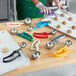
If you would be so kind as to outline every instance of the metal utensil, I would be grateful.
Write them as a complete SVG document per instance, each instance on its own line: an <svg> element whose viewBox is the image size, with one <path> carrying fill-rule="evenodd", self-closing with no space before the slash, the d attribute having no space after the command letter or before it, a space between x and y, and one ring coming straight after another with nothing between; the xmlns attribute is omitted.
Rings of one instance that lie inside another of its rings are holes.
<svg viewBox="0 0 76 76"><path fill-rule="evenodd" d="M26 47L26 43L24 42L22 42L19 49L14 50L11 54L3 58L3 63L6 63L14 61L16 59L21 56L20 52L19 52L21 49Z"/></svg>

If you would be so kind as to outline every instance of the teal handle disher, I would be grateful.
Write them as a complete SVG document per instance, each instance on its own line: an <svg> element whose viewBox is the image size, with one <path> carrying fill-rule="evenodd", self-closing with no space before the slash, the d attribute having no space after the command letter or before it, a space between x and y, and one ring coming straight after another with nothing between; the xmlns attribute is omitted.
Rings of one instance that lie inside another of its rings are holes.
<svg viewBox="0 0 76 76"><path fill-rule="evenodd" d="M17 35L21 37L30 41L33 41L33 37L29 34L25 32L21 32L23 33L17 33Z"/></svg>
<svg viewBox="0 0 76 76"><path fill-rule="evenodd" d="M39 25L33 28L33 29L37 29L43 27L44 26L48 26L49 23L45 23L40 25Z"/></svg>
<svg viewBox="0 0 76 76"><path fill-rule="evenodd" d="M48 26L49 22L50 21L41 21L37 23L36 22L36 27L32 28L35 29L40 28L44 26Z"/></svg>

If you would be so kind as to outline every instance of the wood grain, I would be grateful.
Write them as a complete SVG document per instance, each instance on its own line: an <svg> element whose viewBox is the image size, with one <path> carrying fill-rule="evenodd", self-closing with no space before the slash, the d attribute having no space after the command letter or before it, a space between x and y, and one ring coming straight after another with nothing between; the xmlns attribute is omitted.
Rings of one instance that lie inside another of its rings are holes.
<svg viewBox="0 0 76 76"><path fill-rule="evenodd" d="M16 41L18 44L19 44L24 41L25 42L27 43L27 47L24 49L23 50L29 57L31 59L31 63L29 65L25 66L22 67L8 73L2 76L11 76L27 72L30 72L39 70L49 68L60 66L66 64L76 63L76 39L74 39L66 35L66 38L60 41L61 42L57 44L52 50L48 50L45 45L47 41L48 42L52 40L50 39L56 35L49 35L49 38L45 39L40 39L41 43L40 41L40 45L39 48L40 46L41 57L40 58L36 60L32 60L31 57L32 51L30 50L31 46L31 44L34 42L29 42L29 41L19 37L15 35L12 35L12 36ZM70 53L62 57L58 57L57 59L57 57L53 57L51 53L57 50L61 47L65 45L64 44L67 39L70 40L72 40L73 44L71 47L69 47L70 52L68 52ZM50 32L52 28L48 27L49 26L45 27L47 26L38 29L36 30L30 31L32 32L27 31L27 25L21 25L23 26L16 28L19 29L19 32L24 32L22 31L27 32L32 35L34 31L35 32ZM5 24L7 23L0 23L0 30L5 30L10 31L11 27L9 27ZM42 18L36 18L38 19L33 19L33 23L30 25L35 26L35 23L40 21ZM56 36L57 35L61 34L63 33L57 32ZM37 38L34 38L35 41ZM22 20L21 22L23 22Z"/></svg>

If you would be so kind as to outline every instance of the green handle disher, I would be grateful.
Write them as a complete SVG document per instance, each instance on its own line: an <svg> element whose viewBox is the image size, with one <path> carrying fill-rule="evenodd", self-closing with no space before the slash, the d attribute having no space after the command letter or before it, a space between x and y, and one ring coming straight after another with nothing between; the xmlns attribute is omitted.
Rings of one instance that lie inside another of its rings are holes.
<svg viewBox="0 0 76 76"><path fill-rule="evenodd" d="M33 41L33 37L29 34L24 32L20 33L17 33L17 35L21 37L30 41Z"/></svg>

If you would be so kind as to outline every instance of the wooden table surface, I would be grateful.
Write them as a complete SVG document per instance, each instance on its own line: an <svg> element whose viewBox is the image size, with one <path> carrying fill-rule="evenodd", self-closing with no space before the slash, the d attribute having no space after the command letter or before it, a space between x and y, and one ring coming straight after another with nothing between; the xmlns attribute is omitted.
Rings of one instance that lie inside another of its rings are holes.
<svg viewBox="0 0 76 76"><path fill-rule="evenodd" d="M32 51L30 50L31 46L31 44L34 42L31 42L22 38L19 37L15 35L12 35L12 36L16 41L18 44L19 44L24 41L25 42L27 43L27 47L24 49L23 50L29 57L31 59L31 63L29 65L25 66L22 67L12 71L2 76L11 76L27 72L30 72L44 69L49 68L60 66L65 64L69 64L74 63L76 62L76 39L74 39L68 36L65 36L67 37L59 42L61 43L56 44L56 45L52 50L48 50L45 45L47 41L48 42L49 42L51 38L55 36L56 35L50 35L49 38L45 39L40 39L41 42L40 43L39 48L40 46L41 57L40 58L36 60L32 60L31 57L31 55ZM57 57L53 57L51 53L57 50L61 47L64 46L65 42L65 40L68 40L66 39L71 40L72 40L73 44L73 45L69 47L70 53L62 57L58 57L57 59ZM50 32L52 28L51 28L47 26L40 28L36 30L30 31L32 32L27 31L27 25L21 25L21 27L17 27L18 30L19 28L19 32L24 32L22 31L27 32L32 35L33 35L33 32ZM5 24L7 23L0 23L0 30L4 30L11 31L9 30L13 27L9 27ZM35 23L40 21L42 18L36 18L38 19L33 19L33 21L31 25L34 26L35 26ZM57 32L56 36L57 35L63 34L61 32ZM34 40L37 40L37 38L34 38Z"/></svg>

